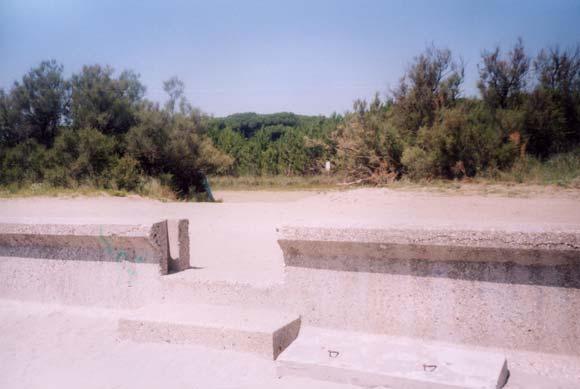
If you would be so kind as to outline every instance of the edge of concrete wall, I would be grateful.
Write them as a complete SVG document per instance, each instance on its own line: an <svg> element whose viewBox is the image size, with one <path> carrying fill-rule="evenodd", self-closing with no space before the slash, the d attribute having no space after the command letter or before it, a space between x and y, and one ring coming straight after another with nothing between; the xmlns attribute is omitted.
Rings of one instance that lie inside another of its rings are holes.
<svg viewBox="0 0 580 389"><path fill-rule="evenodd" d="M64 260L117 262L126 261L140 263L159 263L161 274L167 274L169 269L169 250L167 221L161 221L156 223L127 225L123 224L86 224L48 223L44 224L32 223L0 223L0 256Z"/></svg>
<svg viewBox="0 0 580 389"><path fill-rule="evenodd" d="M169 269L170 272L177 272L189 269L190 267L190 252L189 229L189 219L172 219L174 220L167 220L170 251Z"/></svg>
<svg viewBox="0 0 580 389"><path fill-rule="evenodd" d="M478 262L510 262L521 265L539 265L546 266L569 265L580 265L580 231L514 232L490 230L408 229L378 229L322 228L285 226L279 229L279 244L283 251L286 266L306 266L315 258L365 258L387 260L465 261Z"/></svg>

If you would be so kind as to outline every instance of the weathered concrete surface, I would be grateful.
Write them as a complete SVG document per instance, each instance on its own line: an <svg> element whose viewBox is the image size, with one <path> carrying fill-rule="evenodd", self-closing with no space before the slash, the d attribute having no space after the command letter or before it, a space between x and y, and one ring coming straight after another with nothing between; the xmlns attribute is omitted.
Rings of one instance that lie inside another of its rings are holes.
<svg viewBox="0 0 580 389"><path fill-rule="evenodd" d="M167 225L167 220L151 224L136 224L132 225L100 223L91 224L69 223L0 223L0 256L81 261L150 263L159 265L160 274L167 274L169 265L169 249Z"/></svg>
<svg viewBox="0 0 580 389"><path fill-rule="evenodd" d="M0 300L0 389L43 389L48 388L71 389L158 389L162 388L183 389L358 389L352 386L295 377L277 378L275 362L253 354L219 350L199 346L162 343L138 343L119 339L117 328L118 318L126 314L122 311L98 309L94 307L78 307L37 304Z"/></svg>
<svg viewBox="0 0 580 389"><path fill-rule="evenodd" d="M96 268L79 269L70 261L66 266L58 261L43 261L43 267L33 265L42 262L32 260L25 266L12 258L0 272L0 296L20 299L23 292L29 300L112 306L142 305L157 301L189 303L242 305L256 308L279 309L300 313L305 324L317 326L502 348L511 362L516 352L553 353L554 357L580 355L580 289L534 284L496 282L509 279L537 280L539 273L534 267L512 266L508 263L497 263L489 275L472 265L473 274L484 280L453 278L465 265L404 263L400 266L410 270L398 273L349 272L284 266L282 252L277 243L276 226L286 224L369 229L410 229L433 228L478 231L496 230L514 232L577 231L580 227L580 201L576 198L566 198L543 195L538 197L467 196L382 189L361 189L352 191L302 194L303 198L280 202L288 197L286 193L269 193L266 200L237 203L208 203L163 202L131 197L0 199L0 217L18 222L26 218L60 217L64 220L80 220L84 222L91 218L122 218L128 223L142 223L165 219L191 219L190 232L192 269L158 278L137 266L137 277L131 277L119 266L101 272ZM264 197L263 193L249 192L247 198ZM90 277L91 271L100 274L98 283ZM559 365L553 364L549 369L560 374ZM59 292L48 299L44 290ZM414 272L428 275L413 277ZM106 272L111 280L106 284Z"/></svg>
<svg viewBox="0 0 580 389"><path fill-rule="evenodd" d="M138 263L126 261L121 262L53 259L49 260L40 260L36 258L8 257L0 257L0 297L7 299L77 305L125 308L134 308L142 306L146 301L156 301L161 298L159 268L159 264L153 263Z"/></svg>
<svg viewBox="0 0 580 389"><path fill-rule="evenodd" d="M165 343L139 343L118 339L118 317L125 315L125 311L76 306L68 306L0 300L0 388L32 389L49 387L94 389L113 388L157 389L161 388L184 389L200 388L273 389L355 389L359 386L289 376L278 378L276 371L276 362L250 353L240 353L197 346ZM511 352L508 356L510 375L506 389L577 389L580 378L580 358L576 357L520 352Z"/></svg>
<svg viewBox="0 0 580 389"><path fill-rule="evenodd" d="M422 265L399 263L397 272L340 271L289 266L285 270L285 282L264 288L251 284L209 280L205 268L196 268L162 277L158 276L158 265L145 263L52 260L43 262L33 258L0 257L0 297L23 300L116 307L137 307L157 302L239 305L254 308L278 309L301 313L303 322L308 325L493 347L572 355L580 354L580 289L572 287L557 287L537 283L541 274L551 274L556 281L575 280L556 269L541 271L537 268L498 263L484 267L470 267L457 261L451 263L432 261ZM224 272L236 270L229 267L219 268ZM249 268L261 276L261 269Z"/></svg>
<svg viewBox="0 0 580 389"><path fill-rule="evenodd" d="M518 232L493 230L403 229L368 230L360 229L288 228L281 230L280 246L284 249L288 284L300 291L306 309L305 322L309 324L480 345L579 355L580 351L575 345L580 344L580 235L576 230L543 232L539 231Z"/></svg>
<svg viewBox="0 0 580 389"><path fill-rule="evenodd" d="M170 257L169 266L169 271L173 272L177 272L189 269L190 267L190 252L189 229L189 219L184 219L176 220L172 219L167 221L168 225L169 247L169 253Z"/></svg>
<svg viewBox="0 0 580 389"><path fill-rule="evenodd" d="M357 270L364 266L359 262L370 261L376 262L369 271L380 270L383 262L413 260L422 261L497 262L528 266L567 266L580 268L580 231L519 232L492 230L437 229L397 229L393 228L385 229L281 227L279 244L283 251L286 265L295 266L329 268L339 270Z"/></svg>
<svg viewBox="0 0 580 389"><path fill-rule="evenodd" d="M424 228L428 227L476 230L545 231L555 229L580 228L580 198L548 193L510 196L490 195L451 195L446 193L364 188L355 190L320 192L266 192L256 191L241 193L216 193L217 198L223 197L224 203L163 202L131 196L126 197L24 198L0 199L0 219L20 222L25 219L59 218L63 220L80 220L84 222L92 218L114 218L129 223L153 222L165 219L182 219L190 219L191 265L208 280L246 283L258 286L284 283L284 265L282 253L277 243L276 227L282 225L307 225L314 226L382 229L387 228ZM520 192L519 186L514 186L509 192Z"/></svg>
<svg viewBox="0 0 580 389"><path fill-rule="evenodd" d="M257 288L251 285L208 281L203 278L203 271L191 271L170 275L160 280L165 300L192 303L227 304L288 310L301 313L304 325L443 341L455 343L500 348L507 350L523 350L557 354L580 355L580 289L520 284L510 284L439 277L416 277L400 274L353 272L293 267L286 267L286 284L277 287Z"/></svg>
<svg viewBox="0 0 580 389"><path fill-rule="evenodd" d="M513 284L426 276L422 277L400 274L336 271L288 267L287 272L287 282L294 300L299 298L305 324L326 327L483 346L573 355L580 355L580 350L577 346L580 342L580 289L537 285ZM443 275L447 268L438 268Z"/></svg>
<svg viewBox="0 0 580 389"><path fill-rule="evenodd" d="M274 379L274 364L251 354L212 350L199 346L118 341L117 321L103 329L93 320L80 320L55 311L39 317L26 309L22 299L89 305L90 312L97 312L93 305L132 306L158 302L214 304L237 304L250 307L286 310L301 313L304 324L393 335L496 347L508 357L511 376L506 389L579 388L580 295L578 289L528 284L507 284L491 281L501 274L522 274L523 279L533 279L534 269L499 264L490 282L451 278L450 266L438 264L431 276L416 277L406 274L351 272L285 266L274 227L285 224L372 229L395 228L433 228L527 232L566 231L580 228L580 200L571 198L537 197L462 196L378 189L363 189L354 191L306 194L303 198L282 202L287 194L270 193L267 202L227 203L211 204L178 202L168 203L132 197L0 199L0 217L18 223L30 218L60 217L63 222L78 220L86 224L90 218L122 218L125 223L139 224L174 218L191 219L190 233L192 269L159 277L158 266L138 263L135 275L114 262L66 261L40 261L30 258L0 257L0 296L18 299L17 308L0 317L0 387L44 387L67 379L67 386L89 388L118 387L158 388L165 385L174 388L208 387L288 388L305 387L331 387L321 382L310 385ZM263 193L245 193L249 197L264 197Z"/></svg>
<svg viewBox="0 0 580 389"><path fill-rule="evenodd" d="M333 331L321 328L306 327L301 330L300 337L281 354L277 361L277 370L280 377L290 375L357 385L365 387L380 387L414 389L498 389L504 386L508 377L507 362L505 356L496 353L477 351L441 344L423 342L406 338L398 338L343 331Z"/></svg>
<svg viewBox="0 0 580 389"><path fill-rule="evenodd" d="M158 305L147 306L130 315L119 320L119 331L122 337L136 341L145 342L166 342L184 344L194 344L227 350L255 353L270 359L275 359L297 337L300 330L300 316L279 311L241 308L240 307L193 304L185 305L162 304Z"/></svg>

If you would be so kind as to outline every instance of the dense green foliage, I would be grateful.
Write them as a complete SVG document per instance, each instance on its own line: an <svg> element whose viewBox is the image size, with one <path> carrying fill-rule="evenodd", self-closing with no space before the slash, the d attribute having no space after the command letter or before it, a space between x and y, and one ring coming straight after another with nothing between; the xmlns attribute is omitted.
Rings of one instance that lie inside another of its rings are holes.
<svg viewBox="0 0 580 389"><path fill-rule="evenodd" d="M209 134L218 148L234 158L234 163L226 173L236 175L308 175L322 173L325 160L331 161L335 171L357 182L383 184L407 175L412 178L450 178L473 177L479 174L497 175L528 155L543 160L556 153L575 152L580 142L580 52L555 48L541 51L534 60L526 55L522 41L518 40L511 51L503 55L499 48L484 52L479 67L480 78L477 85L481 93L482 99L461 97L464 72L462 63L454 58L449 50L429 47L413 60L398 86L387 99L381 100L378 95L370 102L355 100L351 112L330 117L307 117L286 113L270 115L238 114L214 120Z"/></svg>
<svg viewBox="0 0 580 389"><path fill-rule="evenodd" d="M260 115L253 113L246 113L232 115L225 118L213 119L209 133L215 144L218 148L234 158L234 162L226 173L236 175L303 175L316 174L322 170L324 162L330 157L329 137L341 119L337 117L326 118L322 117L302 116L289 113L282 113L267 115Z"/></svg>
<svg viewBox="0 0 580 389"><path fill-rule="evenodd" d="M164 109L143 99L145 88L134 73L125 71L116 78L111 67L85 66L79 74L74 74L70 80L63 80L62 67L51 61L42 63L23 77L22 83L16 83L10 92L0 92L0 185L23 185L43 181L58 187L73 188L83 185L137 191L152 178L171 187L179 197L191 198L201 191L202 174L219 173L228 168L232 161L231 157L215 148L207 134L210 119L192 108L170 84L167 89L171 98ZM175 110L175 99L180 99L179 110Z"/></svg>
<svg viewBox="0 0 580 389"><path fill-rule="evenodd" d="M463 65L449 50L430 47L413 59L399 84L386 99L376 96L370 102L355 100L352 111L330 117L298 115L286 112L266 115L243 113L215 119L192 107L184 96L185 84L175 77L162 84L169 98L162 106L144 99L145 89L137 74L127 70L117 75L110 67L96 65L84 67L68 79L64 77L62 66L53 61L45 61L25 74L10 90L0 90L0 186L19 186L42 182L58 187L75 188L83 185L137 191L148 185L166 185L182 198L195 197L202 188L204 174L238 176L282 175L287 176L312 176L323 173L326 162L331 161L332 172L351 182L385 184L406 176L414 179L475 177L482 174L496 176L511 169L515 171L527 165L525 161L543 161L559 153L568 153L558 161L575 160L580 140L580 48L574 51L555 48L540 51L533 59L527 55L520 39L508 53L497 48L482 53L477 86L482 98L462 98Z"/></svg>

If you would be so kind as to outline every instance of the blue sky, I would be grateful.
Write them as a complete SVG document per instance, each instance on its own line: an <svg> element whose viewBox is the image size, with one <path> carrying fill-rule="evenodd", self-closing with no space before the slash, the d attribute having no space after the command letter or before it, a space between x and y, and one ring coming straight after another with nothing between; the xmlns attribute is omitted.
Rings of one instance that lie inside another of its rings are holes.
<svg viewBox="0 0 580 389"><path fill-rule="evenodd" d="M539 48L557 44L565 48L580 42L580 0L525 1L507 0L374 1L366 0L213 1L85 0L0 0L0 87L8 88L29 69L44 59L54 58L64 65L67 75L80 70L83 64L109 64L117 70L132 69L140 74L150 100L163 101L162 81L176 74L185 82L188 100L206 112L218 115L249 111L264 112L292 111L307 114L327 114L349 110L355 97L369 98L377 91L383 95L395 86L411 60L429 44L450 48L457 55L461 55L466 63L465 95L476 94L477 65L482 51L499 45L508 49L520 35L530 54L535 54Z"/></svg>

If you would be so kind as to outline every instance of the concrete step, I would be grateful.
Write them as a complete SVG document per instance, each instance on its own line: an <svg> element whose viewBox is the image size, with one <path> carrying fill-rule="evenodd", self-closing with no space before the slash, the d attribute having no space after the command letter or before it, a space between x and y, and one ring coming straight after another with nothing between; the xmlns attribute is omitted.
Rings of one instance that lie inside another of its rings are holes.
<svg viewBox="0 0 580 389"><path fill-rule="evenodd" d="M229 306L194 304L162 304L143 307L120 319L118 329L122 337L140 342L162 342L188 344L195 344L219 349L255 353L273 360L297 338L300 328L300 316L285 312L257 309L251 309Z"/></svg>
<svg viewBox="0 0 580 389"><path fill-rule="evenodd" d="M443 344L427 343L417 340L309 327L305 327L301 330L300 337L277 358L277 371L279 376L297 376L362 386L398 389L452 389L463 388L494 389L503 387L507 380L508 374L506 358L502 355Z"/></svg>

